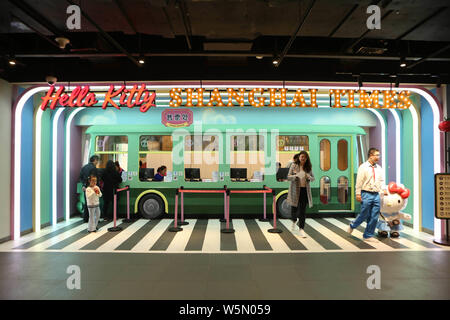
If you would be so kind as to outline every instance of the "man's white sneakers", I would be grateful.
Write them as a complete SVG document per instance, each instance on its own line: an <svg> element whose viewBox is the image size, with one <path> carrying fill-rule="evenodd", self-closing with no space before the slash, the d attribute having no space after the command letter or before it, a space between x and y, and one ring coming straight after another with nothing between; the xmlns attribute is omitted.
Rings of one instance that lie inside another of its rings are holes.
<svg viewBox="0 0 450 320"><path fill-rule="evenodd" d="M362 239L366 242L369 242L376 243L380 241L376 239L377 238L371 237L369 238L364 238Z"/></svg>
<svg viewBox="0 0 450 320"><path fill-rule="evenodd" d="M351 234L353 232L353 228L352 228L349 226L347 230L347 233Z"/></svg>
<svg viewBox="0 0 450 320"><path fill-rule="evenodd" d="M306 234L305 234L303 229L299 229L299 233L300 237L305 238L307 237Z"/></svg>

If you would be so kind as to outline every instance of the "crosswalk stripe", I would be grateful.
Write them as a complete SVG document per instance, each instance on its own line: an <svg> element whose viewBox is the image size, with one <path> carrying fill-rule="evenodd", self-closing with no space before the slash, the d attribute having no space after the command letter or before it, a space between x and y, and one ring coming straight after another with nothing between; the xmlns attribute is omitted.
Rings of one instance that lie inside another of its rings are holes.
<svg viewBox="0 0 450 320"><path fill-rule="evenodd" d="M83 235L82 238L66 246L62 249L60 250L65 251L74 251L79 250L86 245L107 233L108 233L107 229L114 226L114 222L110 222L100 228L97 232L93 232L89 233L88 234L87 229L80 232ZM52 248L50 247L51 248L46 248L48 249Z"/></svg>
<svg viewBox="0 0 450 320"><path fill-rule="evenodd" d="M400 238L387 239L379 238L380 243L367 243L360 240L367 222L362 223L350 237L346 232L351 219L338 217L306 219L305 230L307 238L300 238L297 226L295 231L291 231L291 221L287 219L278 220L277 227L283 231L281 234L267 232L273 227L271 222L262 222L257 219L235 219L230 223L230 227L235 229L234 233L221 233L221 229L226 227L226 223L220 223L218 219L188 219L189 224L182 226L183 231L175 233L167 231L173 224L173 219L150 220L141 219L131 223L122 223L123 230L119 232L108 232L107 228L113 226L113 222L99 222L100 232L87 234L87 224L81 219L72 218L70 222L61 222L55 226L45 228L39 232L22 237L19 241L9 241L0 245L0 251L28 251L32 252L53 251L73 252L87 250L94 252L112 252L119 251L140 252L191 252L218 253L233 252L237 253L276 252L284 253L295 252L318 252L337 251L341 252L415 250L450 250L450 248L438 246L432 243L433 237L422 232L415 232L412 228L404 226Z"/></svg>
<svg viewBox="0 0 450 320"><path fill-rule="evenodd" d="M292 234L305 246L307 250L316 251L324 251L325 249L318 243L305 231L304 232L306 236L306 238L304 238L300 237L299 229L297 225L294 232L293 230L292 232L291 227L292 221L286 219L279 220L279 222L283 224L285 226L286 230Z"/></svg>
<svg viewBox="0 0 450 320"><path fill-rule="evenodd" d="M342 250L342 248L316 230L316 229L312 227L310 223L313 219L307 217L304 230L307 235L311 237L326 250Z"/></svg>
<svg viewBox="0 0 450 320"><path fill-rule="evenodd" d="M209 219L208 222L204 241L202 251L209 252L219 252L220 250L221 237L220 226L220 221L217 219Z"/></svg>
<svg viewBox="0 0 450 320"><path fill-rule="evenodd" d="M71 229L65 232L52 237L48 240L38 244L34 246L29 249L31 251L37 251L44 250L80 232L85 231L87 227L86 224L83 224L79 226Z"/></svg>
<svg viewBox="0 0 450 320"><path fill-rule="evenodd" d="M323 219L317 219L316 221L335 233L339 236L350 242L354 245L358 247L360 249L375 249L375 247L352 235L350 235L345 231L339 228L338 227L322 218Z"/></svg>
<svg viewBox="0 0 450 320"><path fill-rule="evenodd" d="M254 219L245 219L244 221L245 223L254 247L256 251L266 250L271 251L272 249L268 241L264 235L265 230L261 230L260 226L257 223ZM269 226L268 229L270 226L270 224L266 224Z"/></svg>
<svg viewBox="0 0 450 320"><path fill-rule="evenodd" d="M410 229L410 231L406 227L404 230L400 231L400 237L404 236L403 237L420 245L427 248L440 248L439 246L432 243L433 239L428 240L428 241L421 239L421 237L414 231Z"/></svg>
<svg viewBox="0 0 450 320"><path fill-rule="evenodd" d="M290 252L290 250L288 246L285 242L281 240L279 234L274 233L270 233L266 230L273 229L272 225L268 222L263 222L256 220L256 222L262 233L265 238L270 246L272 251L281 252Z"/></svg>
<svg viewBox="0 0 450 320"><path fill-rule="evenodd" d="M137 251L144 252L148 251L164 232L168 226L172 223L172 220L168 219L161 219L159 223L154 226L153 229L146 234L132 249L132 251Z"/></svg>
<svg viewBox="0 0 450 320"><path fill-rule="evenodd" d="M255 246L254 248L253 242L247 229L247 227L243 219L235 219L234 221L233 219L233 224L235 231L236 242L238 251L253 252L255 251Z"/></svg>
<svg viewBox="0 0 450 320"><path fill-rule="evenodd" d="M408 247L401 243L395 241L389 238L383 238L378 236L378 240L383 243L393 248L398 249L408 249ZM350 221L344 218L337 218L335 219L343 223L346 227L347 228L349 227ZM365 230L365 228L361 225L355 228L363 234Z"/></svg>
<svg viewBox="0 0 450 320"><path fill-rule="evenodd" d="M202 249L205 238L208 221L208 219L197 219L195 225L188 242L185 248L186 251L201 251Z"/></svg>
<svg viewBox="0 0 450 320"><path fill-rule="evenodd" d="M404 237L400 236L399 238L395 238L391 239L391 240L401 244L410 249L418 250L422 250L427 248L419 244L413 241L411 241L407 239ZM366 227L366 222L364 222L360 225L364 228Z"/></svg>
<svg viewBox="0 0 450 320"><path fill-rule="evenodd" d="M391 241L394 242L398 243L411 249L417 249L415 250L427 248L427 244L426 242L411 236L409 236L403 232L410 228L405 226L405 230L402 230L402 231L399 238L390 238ZM363 222L361 225L362 229L366 227L366 222ZM426 245L421 245L425 243Z"/></svg>
<svg viewBox="0 0 450 320"><path fill-rule="evenodd" d="M310 221L308 221L308 224L315 229L321 234L330 240L344 250L357 251L360 249L347 240L339 236L327 228L317 222L315 218Z"/></svg>
<svg viewBox="0 0 450 320"><path fill-rule="evenodd" d="M85 222L81 219L73 223L69 223L69 224L51 232L47 233L44 235L34 239L25 243L24 243L19 246L13 248L15 249L28 249L35 245L45 241L56 235L60 234L66 231L83 224Z"/></svg>
<svg viewBox="0 0 450 320"><path fill-rule="evenodd" d="M44 228L37 232L33 232L25 235L19 239L7 241L0 244L0 251L16 250L25 244L32 241L40 238L68 226L73 224L82 219L74 218L69 221L63 221L59 223L55 226L51 226ZM55 234L52 234L52 238L53 236Z"/></svg>
<svg viewBox="0 0 450 320"><path fill-rule="evenodd" d="M149 221L149 220L142 219L138 221L142 221L146 223L123 242L117 247L116 246L115 250L132 250L134 246L136 246L138 242L142 240L161 220L156 219L154 220Z"/></svg>
<svg viewBox="0 0 450 320"><path fill-rule="evenodd" d="M220 250L223 251L235 251L237 250L237 246L236 242L235 233L224 233L220 232ZM226 222L221 222L221 229L226 229ZM232 221L229 221L229 227L230 229L234 229Z"/></svg>
<svg viewBox="0 0 450 320"><path fill-rule="evenodd" d="M106 230L109 231L105 233L100 237L80 248L80 250L95 250L99 248L101 246L106 243L110 240L114 238L129 227L132 223L133 222L128 222L124 223L121 223L116 226L120 228L123 230L116 231L112 231Z"/></svg>
<svg viewBox="0 0 450 320"><path fill-rule="evenodd" d="M395 249L391 247L384 243L380 242L371 242L370 245L377 249L387 251L393 250ZM348 227L349 226L335 219L331 218L326 218L325 220L331 223L332 223L341 229L341 230L346 231ZM354 229L352 233L354 235L360 239L362 239L363 235L364 234L360 231L356 229Z"/></svg>
<svg viewBox="0 0 450 320"><path fill-rule="evenodd" d="M45 249L48 250L55 250L62 249L73 243L78 241L87 235L88 235L87 230L87 224L84 224L85 228L84 230L81 230L77 233L63 240L58 242L51 246ZM107 224L109 222L103 221L102 221L98 223L98 227L101 231L101 228Z"/></svg>
<svg viewBox="0 0 450 320"><path fill-rule="evenodd" d="M166 251L171 252L175 252L184 251L190 238L194 228L196 220L194 219L187 219L189 220L184 220L190 224L186 225L182 225L183 231L177 232L176 233L174 238L168 247Z"/></svg>
<svg viewBox="0 0 450 320"><path fill-rule="evenodd" d="M134 223L119 233L114 237L102 245L97 248L97 251L104 252L108 252L112 250L114 250L118 247L142 227L149 221L143 219L139 220L138 220Z"/></svg>
<svg viewBox="0 0 450 320"><path fill-rule="evenodd" d="M161 235L149 250L152 251L166 251L169 246L175 237L178 233L179 232L173 232L169 231L169 228L174 227L174 223L172 220L170 224L169 224ZM186 226L179 226L183 228Z"/></svg>
<svg viewBox="0 0 450 320"><path fill-rule="evenodd" d="M282 231L282 232L278 234L282 240L286 243L290 250L307 250L307 249L302 242L298 239L291 233L289 231L283 224L278 221L277 225L277 229L283 230ZM273 221L268 222L273 226L274 226Z"/></svg>

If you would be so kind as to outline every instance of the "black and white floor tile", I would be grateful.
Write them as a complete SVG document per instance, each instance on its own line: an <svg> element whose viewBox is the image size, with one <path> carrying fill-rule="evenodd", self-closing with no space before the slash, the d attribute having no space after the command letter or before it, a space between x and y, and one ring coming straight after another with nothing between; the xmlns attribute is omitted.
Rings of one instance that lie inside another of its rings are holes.
<svg viewBox="0 0 450 320"><path fill-rule="evenodd" d="M233 219L230 223L230 227L234 229L235 233L221 233L220 229L225 228L225 223L221 223L218 219L188 219L189 224L182 226L183 231L173 233L168 230L173 224L173 219L149 220L141 219L131 223L122 223L120 219L117 223L123 229L118 232L109 232L108 228L113 227L113 222L99 222L100 231L87 234L87 224L77 217L66 222L62 222L55 226L45 228L38 232L28 234L16 241L10 241L0 244L0 252L22 251L33 252L129 252L150 253L154 252L181 253L262 253L348 252L401 251L448 250L450 248L434 244L432 235L421 232L416 232L406 226L399 239L382 239L376 243L369 243L362 241L362 234L364 230L364 224L353 231L352 235L347 234L346 230L351 219L345 218L331 218L307 219L305 228L306 238L301 238L298 229L291 231L291 221L282 219L277 222L277 226L283 233L270 233L266 230L273 228L272 222L262 222L256 219Z"/></svg>

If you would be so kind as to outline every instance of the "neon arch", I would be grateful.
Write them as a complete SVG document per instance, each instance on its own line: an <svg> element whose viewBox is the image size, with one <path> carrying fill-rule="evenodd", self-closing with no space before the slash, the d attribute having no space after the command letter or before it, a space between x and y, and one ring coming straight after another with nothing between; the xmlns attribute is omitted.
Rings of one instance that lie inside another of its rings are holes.
<svg viewBox="0 0 450 320"><path fill-rule="evenodd" d="M20 185L21 171L21 167L18 161L21 157L21 128L22 112L26 102L36 93L47 90L49 86L34 86L29 88L23 93L19 97L14 107L14 130L13 134L14 140L14 157L12 175L13 173L13 192L11 210L11 231L13 240L20 238ZM440 104L430 91L422 87L404 85L401 89L407 89L424 97L432 109L433 115L433 119L434 173L440 172L441 168L441 158L442 150L440 145L442 137L437 126L441 117ZM249 82L227 82L227 85L222 85L223 82L211 82L203 82L203 87L210 86L221 88L239 84L240 87L248 88L252 88L256 85L263 86L267 88L281 88L281 82L255 82L250 85ZM358 87L346 84L340 84L332 83L328 84L320 83L292 83L284 86L287 88L298 88L307 89L311 88L322 89L354 89ZM413 119L414 143L414 158L415 170L420 172L420 161L418 153L419 117L415 108L410 107L410 111ZM169 85L156 83L148 85L149 88L172 88L173 86L184 87L201 87L198 81L186 82L182 85L175 84ZM382 85L363 86L362 88L370 90L379 89L388 90L392 88ZM441 225L439 220L435 219L435 226L434 231L437 237L441 235ZM109 88L104 84L93 84L91 88L98 90ZM414 173L414 180L415 190L419 190L419 175ZM400 142L397 115L396 120L396 141ZM414 208L419 208L419 198L414 196L415 200ZM415 219L414 229L418 230L420 227L418 219ZM73 116L83 109L80 108L73 112ZM66 205L66 220L68 217ZM420 212L420 210L414 209L414 212ZM399 149L399 143L397 146L397 152ZM397 172L401 169L397 166ZM130 83L127 87L134 84ZM55 86L56 89L61 86ZM383 160L383 164L387 163Z"/></svg>

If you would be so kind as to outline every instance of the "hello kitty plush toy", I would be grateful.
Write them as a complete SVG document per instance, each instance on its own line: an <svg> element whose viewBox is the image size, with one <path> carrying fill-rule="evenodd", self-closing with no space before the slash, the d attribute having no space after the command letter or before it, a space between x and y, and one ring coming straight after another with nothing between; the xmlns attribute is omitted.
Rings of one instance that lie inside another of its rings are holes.
<svg viewBox="0 0 450 320"><path fill-rule="evenodd" d="M400 212L402 210L406 207L409 195L410 195L410 190L405 188L403 184L397 184L391 181L388 185L388 195L382 195L381 199L380 218L377 224L378 234L382 237L387 237L389 232L391 238L396 238L400 236L399 231L403 229L401 220L411 220L411 215Z"/></svg>

